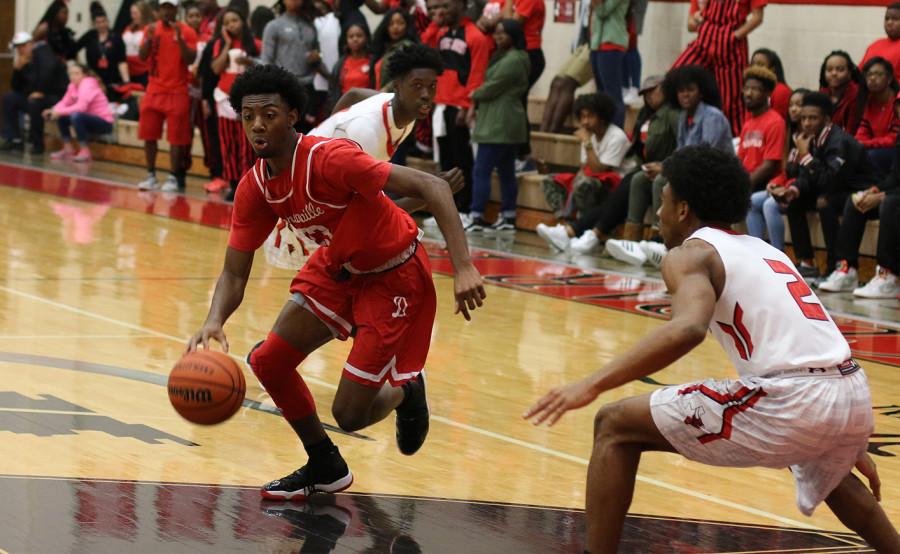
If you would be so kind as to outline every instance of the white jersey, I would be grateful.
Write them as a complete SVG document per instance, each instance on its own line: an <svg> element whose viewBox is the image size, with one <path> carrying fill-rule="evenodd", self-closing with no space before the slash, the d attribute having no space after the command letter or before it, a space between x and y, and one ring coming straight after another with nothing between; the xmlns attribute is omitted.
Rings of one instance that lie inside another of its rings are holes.
<svg viewBox="0 0 900 554"><path fill-rule="evenodd" d="M696 231L687 240L700 239L716 248L724 266L726 278L724 288L715 306L715 313L709 327L713 335L726 351L741 377L765 376L791 369L832 367L847 361L851 355L849 345L814 293L799 275L791 260L783 253L760 239L723 230L706 227Z"/></svg>
<svg viewBox="0 0 900 554"><path fill-rule="evenodd" d="M415 125L415 119L406 126L399 129L395 123L391 102L394 97L394 93L380 93L361 101L342 111L332 115L309 133L309 135L336 138L348 138L358 143L364 151L377 160L388 161L402 141L408 137Z"/></svg>

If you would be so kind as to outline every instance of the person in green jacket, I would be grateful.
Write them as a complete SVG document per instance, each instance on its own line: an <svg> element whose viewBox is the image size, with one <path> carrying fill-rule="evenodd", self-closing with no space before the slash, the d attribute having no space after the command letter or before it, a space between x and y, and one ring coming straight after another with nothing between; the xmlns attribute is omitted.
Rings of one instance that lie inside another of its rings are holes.
<svg viewBox="0 0 900 554"><path fill-rule="evenodd" d="M516 146L527 140L528 128L527 114L520 99L528 87L528 78L530 67L522 25L514 19L503 19L496 25L493 37L497 48L490 61L483 84L471 94L475 109L470 111L470 120L474 118L474 129L472 139L478 146L473 172L473 194L470 212L471 222L466 228L467 233L478 234L514 231L518 188L518 182L515 174ZM491 225L483 219L491 188L491 176L496 167L501 185L501 213L496 222Z"/></svg>
<svg viewBox="0 0 900 554"><path fill-rule="evenodd" d="M616 111L612 122L618 126L623 128L625 112L622 93L623 77L623 64L628 45L627 16L630 0L595 0L592 4L590 32L591 64L597 89L611 96L616 105Z"/></svg>

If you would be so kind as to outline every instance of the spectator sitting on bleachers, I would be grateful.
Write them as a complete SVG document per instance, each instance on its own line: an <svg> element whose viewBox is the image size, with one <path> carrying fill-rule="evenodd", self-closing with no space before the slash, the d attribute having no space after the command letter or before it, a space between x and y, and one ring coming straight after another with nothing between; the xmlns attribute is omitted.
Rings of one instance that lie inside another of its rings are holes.
<svg viewBox="0 0 900 554"><path fill-rule="evenodd" d="M580 124L574 135L581 141L580 169L577 174L565 173L547 176L543 182L543 190L546 201L559 219L564 220L599 206L605 201L610 192L618 186L621 180L620 169L630 145L628 138L624 131L612 122L617 106L610 96L604 93L581 95L575 100L574 113Z"/></svg>
<svg viewBox="0 0 900 554"><path fill-rule="evenodd" d="M99 78L105 87L108 96L111 100L116 98L113 87L129 81L128 65L126 60L125 47L121 37L111 32L108 16L99 1L91 2L90 9L93 25L93 29L82 35L76 44L73 57L84 48L87 65Z"/></svg>
<svg viewBox="0 0 900 554"><path fill-rule="evenodd" d="M35 42L45 41L58 56L66 60L75 58L75 43L74 32L67 26L69 15L69 8L64 0L53 0L34 30L32 34Z"/></svg>
<svg viewBox="0 0 900 554"><path fill-rule="evenodd" d="M222 178L229 183L230 190L225 196L232 198L238 183L256 158L244 131L240 116L232 107L229 98L232 86L235 80L261 51L262 43L254 37L248 23L242 15L232 7L228 7L222 13L221 31L212 44L212 53L211 70L220 77L217 86L213 93L218 120L220 151L223 164Z"/></svg>
<svg viewBox="0 0 900 554"><path fill-rule="evenodd" d="M887 6L884 18L884 29L886 36L873 42L867 49L860 64L863 65L872 58L878 57L882 57L886 59L892 64L894 74L900 81L900 2L895 2Z"/></svg>
<svg viewBox="0 0 900 554"><path fill-rule="evenodd" d="M865 105L860 124L856 133L856 139L866 148L869 158L875 169L882 173L886 173L890 170L894 154L893 147L897 140L898 130L900 130L900 121L894 108L897 95L900 90L900 85L893 73L893 69L889 61L881 57L871 58L863 67L864 86L861 90L860 102L864 101Z"/></svg>
<svg viewBox="0 0 900 554"><path fill-rule="evenodd" d="M779 194L772 193L779 202L786 205L795 255L798 260L815 260L806 213L817 209L825 242L829 267L833 267L836 262L835 252L839 226L839 217L851 192L867 189L879 180L872 170L864 149L855 138L830 120L835 106L827 95L820 92L813 92L804 96L801 109L801 133L794 138L796 147L789 157L786 172L789 181ZM829 286L827 280L820 288ZM842 266L838 270L847 270Z"/></svg>
<svg viewBox="0 0 900 554"><path fill-rule="evenodd" d="M750 181L753 191L766 195L765 186L781 172L783 154L785 146L785 123L783 118L770 107L770 97L777 81L774 73L762 67L752 65L744 73L743 100L748 113L743 126L737 153L744 167L750 175Z"/></svg>
<svg viewBox="0 0 900 554"><path fill-rule="evenodd" d="M578 29L572 44L572 55L564 62L551 82L547 100L545 104L540 128L540 132L558 133L562 130L566 119L571 114L576 90L590 81L593 76L590 60L589 31L590 12L590 2L579 2Z"/></svg>
<svg viewBox="0 0 900 554"><path fill-rule="evenodd" d="M137 185L142 190L153 190L159 187L156 175L156 159L164 121L167 129L167 139L170 145L171 174L161 188L165 192L184 191L186 168L184 157L190 155L188 148L192 141L192 128L190 118L190 97L188 93L190 74L188 68L196 56L197 36L193 29L182 22L176 21L177 0L162 0L160 4L160 20L147 26L139 54L153 69L150 76L147 92L141 102L140 109L138 137L143 140L148 173L148 177Z"/></svg>
<svg viewBox="0 0 900 554"><path fill-rule="evenodd" d="M878 208L879 216L882 223L879 228L877 243L876 258L878 264L875 276L864 286L854 290L852 295L863 298L876 298L885 299L897 297L900 292L900 238L900 227L897 223L900 219L900 158L896 157L888 178L880 184L877 191L865 191L855 202L855 206L863 217L861 209L875 210L867 205L880 201ZM845 235L843 225L839 238L838 247L840 250ZM894 151L900 157L900 146L896 146ZM850 237L848 232L846 238L856 242L856 237ZM847 245L852 247L854 243L848 240ZM855 227L855 232L859 235L859 227ZM854 219L860 218L854 214Z"/></svg>
<svg viewBox="0 0 900 554"><path fill-rule="evenodd" d="M776 52L767 48L760 48L755 51L751 58L750 65L756 65L765 67L775 74L777 81L775 88L770 97L770 107L786 121L788 117L789 102L792 95L792 89L786 84L782 61Z"/></svg>
<svg viewBox="0 0 900 554"><path fill-rule="evenodd" d="M124 44L129 77L131 82L146 86L148 82L149 63L140 57L140 48L144 38L145 28L154 22L152 11L148 3L144 0L140 0L131 5L130 10L131 22L122 33L122 40Z"/></svg>
<svg viewBox="0 0 900 554"><path fill-rule="evenodd" d="M858 67L854 64L850 55L843 51L837 50L828 54L822 64L819 77L820 91L828 95L834 105L834 113L832 123L839 126L850 135L856 135L862 111L862 106L859 102L860 87L862 83L862 76Z"/></svg>
<svg viewBox="0 0 900 554"><path fill-rule="evenodd" d="M478 144L474 167L472 203L469 213L472 222L464 229L469 234L478 234L515 231L518 183L515 173L517 147L527 137L528 123L526 111L521 101L522 94L527 90L530 65L523 26L515 19L502 19L495 26L493 37L497 47L492 57L481 86L472 93L474 107L469 113L469 121L474 123L472 141ZM496 167L501 187L501 211L495 223L489 224L483 218L491 190L491 176Z"/></svg>
<svg viewBox="0 0 900 554"><path fill-rule="evenodd" d="M782 171L773 179L767 183L765 191L759 191L751 194L751 206L747 218L748 234L762 239L766 233L771 245L783 251L785 242L785 228L783 218L785 206L776 199L782 192L787 180L785 170L790 153L794 148L793 137L799 130L801 106L803 98L810 90L801 88L794 91L789 100L788 117L785 127L785 148L782 153L781 167ZM801 259L798 268L801 274L805 276L819 276L813 260Z"/></svg>
<svg viewBox="0 0 900 554"><path fill-rule="evenodd" d="M58 161L70 159L76 162L90 162L92 157L88 144L90 135L104 135L112 132L114 117L100 79L87 67L71 61L68 67L69 84L65 95L57 104L43 112L43 117L57 122L64 145L61 150L50 155L51 159ZM73 127L80 149L76 151L72 131Z"/></svg>
<svg viewBox="0 0 900 554"><path fill-rule="evenodd" d="M393 78L388 71L390 57L401 48L418 42L418 37L413 19L407 10L398 8L393 8L386 13L383 19L374 32L373 41L373 52L375 83L375 88L379 90L386 90Z"/></svg>
<svg viewBox="0 0 900 554"><path fill-rule="evenodd" d="M677 142L678 111L666 102L661 76L653 76L645 79L639 91L644 100L644 106L637 116L631 145L625 158L633 158L643 166L627 174L600 207L586 210L578 215L578 220L571 224L562 223L552 227L542 224L537 225L537 233L552 246L562 250L569 249L578 254L586 254L595 250L619 224L626 223L626 231L634 235L635 228L642 233L642 225L630 227L626 221L629 205L630 189L635 178L646 178L645 171L660 171L659 164L675 150ZM640 241L641 237L637 235L636 240Z"/></svg>
<svg viewBox="0 0 900 554"><path fill-rule="evenodd" d="M44 123L42 112L55 104L62 98L68 84L64 62L51 48L46 42L36 42L28 32L19 32L13 37L12 45L15 49L11 85L11 91L5 94L2 102L4 118L2 133L5 142L0 146L0 150L15 150L22 151L24 147L22 139L20 120L22 113L28 114L30 123L29 134L32 154L37 155L44 153Z"/></svg>

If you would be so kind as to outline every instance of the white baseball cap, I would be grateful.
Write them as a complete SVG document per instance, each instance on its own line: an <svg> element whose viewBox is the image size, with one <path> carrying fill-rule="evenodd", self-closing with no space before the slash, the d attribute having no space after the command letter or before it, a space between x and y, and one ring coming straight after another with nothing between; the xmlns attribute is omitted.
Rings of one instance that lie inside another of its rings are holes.
<svg viewBox="0 0 900 554"><path fill-rule="evenodd" d="M10 44L10 47L13 47L25 44L34 40L30 32L24 31L20 31L15 34Z"/></svg>

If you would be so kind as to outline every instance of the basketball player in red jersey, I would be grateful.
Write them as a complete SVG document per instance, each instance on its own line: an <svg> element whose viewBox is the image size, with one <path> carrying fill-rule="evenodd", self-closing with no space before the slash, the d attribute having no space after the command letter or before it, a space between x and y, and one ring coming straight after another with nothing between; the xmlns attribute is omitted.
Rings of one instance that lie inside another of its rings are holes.
<svg viewBox="0 0 900 554"><path fill-rule="evenodd" d="M301 440L309 456L307 464L287 476L264 485L260 493L267 499L302 500L314 492L336 492L348 488L354 477L320 423L310 391L295 369L306 356L333 338L355 338L331 410L340 428L351 432L372 425L396 410L396 434L400 451L410 456L420 448L427 434L429 416L423 371L435 315L436 299L427 254L417 241L418 228L410 216L391 202L383 191L424 200L441 225L456 274L454 280L456 311L469 320L469 311L481 306L485 296L482 279L470 260L466 240L449 186L439 177L373 159L353 141L299 135L293 130L307 101L301 84L289 72L270 64L249 68L233 85L229 101L241 116L247 137L260 159L243 178L236 192L230 240L207 320L188 343L188 350L208 347L210 339L218 340L227 352L228 344L222 325L241 303L256 249L261 246L280 216L298 236L320 245L293 280L290 296L267 338L249 356L250 367Z"/></svg>
<svg viewBox="0 0 900 554"><path fill-rule="evenodd" d="M602 407L595 417L593 450L588 471L586 500L587 551L597 554L616 552L632 495L639 460L643 451L676 452L695 461L717 466L790 468L796 485L796 504L808 516L824 500L839 519L880 552L900 552L900 538L880 505L880 482L873 462L866 452L873 425L871 398L865 373L853 360L846 340L786 255L761 240L729 231L731 224L745 220L751 189L748 176L738 159L705 145L680 149L662 164L666 180L659 212L661 232L669 251L661 271L672 297L672 320L597 372L577 382L550 391L524 414L536 423L554 424L566 411L586 406L602 393L663 369L703 342L709 329L728 354L740 377L735 380L710 380L659 389L651 394L629 398ZM872 493L850 471L855 467L868 479Z"/></svg>

